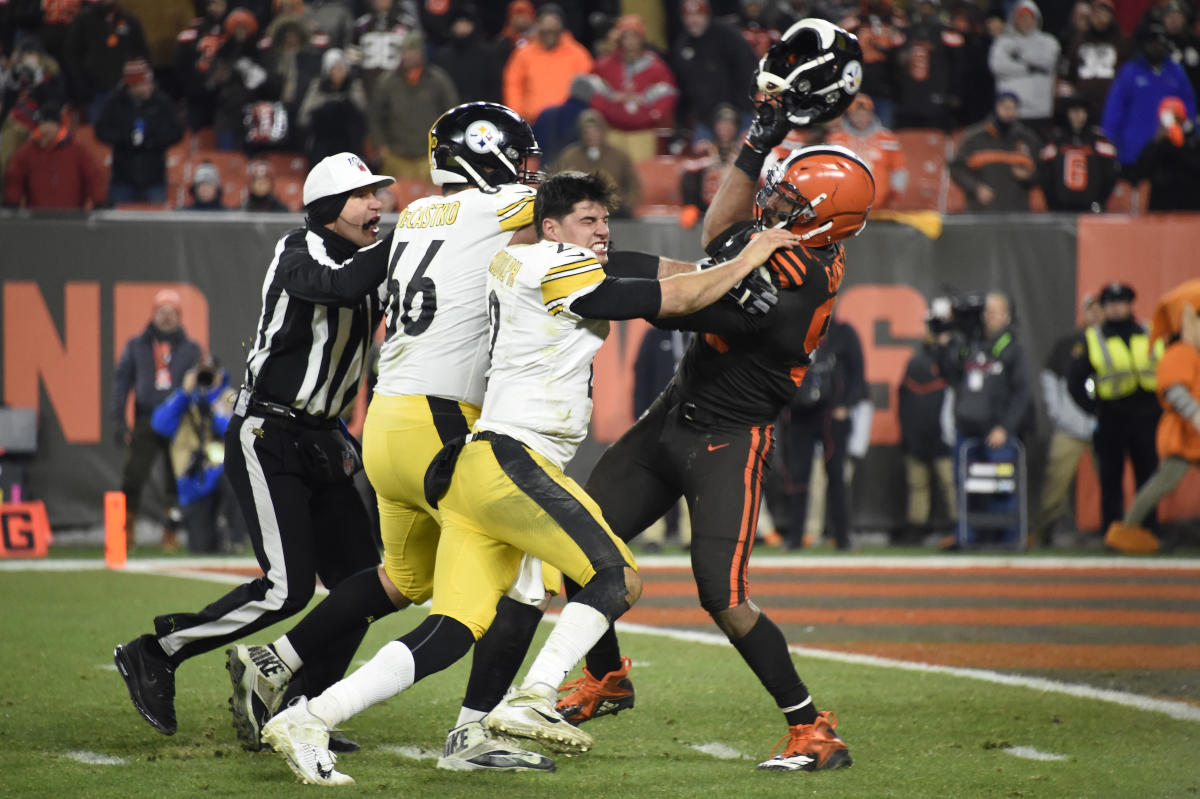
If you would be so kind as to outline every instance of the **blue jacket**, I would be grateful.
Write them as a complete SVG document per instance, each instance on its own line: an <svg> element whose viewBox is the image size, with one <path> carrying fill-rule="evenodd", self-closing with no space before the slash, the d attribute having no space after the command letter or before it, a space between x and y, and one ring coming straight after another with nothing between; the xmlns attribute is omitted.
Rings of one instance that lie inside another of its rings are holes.
<svg viewBox="0 0 1200 799"><path fill-rule="evenodd" d="M1126 167L1133 166L1144 148L1154 137L1159 126L1158 108L1162 99L1169 96L1182 98L1190 118L1195 118L1197 112L1195 94L1184 69L1167 56L1157 72L1140 54L1120 68L1109 90L1100 125L1117 149L1119 162Z"/></svg>
<svg viewBox="0 0 1200 799"><path fill-rule="evenodd" d="M231 391L226 374L221 384L205 392L197 390L188 395L181 388L174 391L154 409L151 419L152 428L160 435L172 439L172 465L176 474L177 491L180 505L186 506L213 493L217 489L223 470L223 462L213 463L208 456L207 447L209 441L223 438L231 417L232 404L230 400ZM178 435L185 418L190 416L193 422L187 436ZM195 430L196 425L209 426L209 429ZM201 403L208 408L207 414L200 411Z"/></svg>

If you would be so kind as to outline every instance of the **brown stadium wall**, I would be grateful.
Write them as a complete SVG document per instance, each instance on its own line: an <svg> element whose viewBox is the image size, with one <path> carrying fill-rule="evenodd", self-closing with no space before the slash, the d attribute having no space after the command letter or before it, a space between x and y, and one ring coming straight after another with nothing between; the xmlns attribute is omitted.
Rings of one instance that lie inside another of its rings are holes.
<svg viewBox="0 0 1200 799"><path fill-rule="evenodd" d="M103 492L118 488L122 451L114 445L107 410L115 362L125 341L147 323L152 294L167 285L182 292L184 327L238 378L260 306L261 284L276 238L299 221L299 216L102 212L85 217L4 213L0 220L0 397L9 406L39 408L38 454L29 464L24 496L45 500L53 527L91 526L101 521ZM856 473L854 525L886 529L903 517L903 472L897 448L896 385L922 329L927 298L948 291L1001 289L1013 296L1018 328L1036 374L1054 341L1074 327L1078 294L1118 275L1139 289L1138 313L1148 317L1156 293L1195 274L1200 225L1194 217L1156 220L1103 217L1083 219L1046 214L1015 217L948 217L936 239L899 222L875 222L848 244L848 267L836 313L855 326L864 344L868 382L875 409L870 452ZM570 470L584 477L603 448L631 424L632 365L646 323L616 323L596 363L594 429ZM613 225L614 246L690 259L702 256L698 231L660 223L618 222ZM1167 517L1200 516L1200 492L1185 485L1169 503ZM1043 418L1030 448L1031 485L1035 487L1048 430Z"/></svg>

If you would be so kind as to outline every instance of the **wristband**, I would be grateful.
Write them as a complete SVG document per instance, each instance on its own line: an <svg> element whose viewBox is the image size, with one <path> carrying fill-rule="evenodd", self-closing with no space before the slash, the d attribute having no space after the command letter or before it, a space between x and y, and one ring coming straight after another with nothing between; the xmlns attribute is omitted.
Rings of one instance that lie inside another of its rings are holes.
<svg viewBox="0 0 1200 799"><path fill-rule="evenodd" d="M758 151L745 142L734 163L734 167L741 171L753 180L757 182L766 158L766 153Z"/></svg>

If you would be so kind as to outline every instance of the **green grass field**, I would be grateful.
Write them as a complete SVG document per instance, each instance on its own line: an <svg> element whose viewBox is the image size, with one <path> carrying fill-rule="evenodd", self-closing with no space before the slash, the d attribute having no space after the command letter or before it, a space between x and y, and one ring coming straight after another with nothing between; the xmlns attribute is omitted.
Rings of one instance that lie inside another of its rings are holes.
<svg viewBox="0 0 1200 799"><path fill-rule="evenodd" d="M641 634L623 634L624 649L635 659L636 710L590 724L598 744L587 756L559 757L555 774L441 773L432 760L458 710L469 659L351 720L345 728L364 750L341 758L338 768L357 778L357 787L332 789L299 785L279 756L244 752L235 741L226 704L230 686L220 650L189 661L177 675L179 732L171 738L156 733L136 713L112 664L112 647L148 629L155 613L198 608L223 593L224 586L192 579L100 571L56 572L0 572L0 667L0 797L232 796L289 797L327 792L425 797L558 797L615 798L716 796L941 797L1200 797L1200 723L1086 698L971 679L798 656L798 667L821 707L834 710L856 761L851 769L815 774L780 774L754 770L784 731L781 716L732 648ZM411 610L373 626L361 656L414 626L425 611ZM1007 751L1021 746L1055 759L1030 759ZM256 640L272 640L282 628L263 631ZM725 760L695 747L723 752Z"/></svg>

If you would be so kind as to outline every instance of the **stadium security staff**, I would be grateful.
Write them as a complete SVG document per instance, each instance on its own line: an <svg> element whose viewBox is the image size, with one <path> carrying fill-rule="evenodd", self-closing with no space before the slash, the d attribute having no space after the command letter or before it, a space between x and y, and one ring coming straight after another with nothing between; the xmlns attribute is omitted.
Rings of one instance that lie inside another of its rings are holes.
<svg viewBox="0 0 1200 799"><path fill-rule="evenodd" d="M291 230L278 242L262 288L263 307L247 362L245 381L225 436L225 469L244 514L256 556L265 576L241 585L198 612L164 614L154 619L155 631L115 648L114 658L136 708L154 728L167 735L175 733L174 671L185 659L223 646L297 613L311 601L317 575L329 589L359 571L376 567L379 560L367 511L351 479L361 466L357 447L338 418L352 404L363 375L374 331L382 315L378 290L386 274L382 259L355 261L358 251L379 243L380 202L375 193L394 179L372 174L357 155L342 153L322 159L308 174L303 190L307 225ZM315 695L342 676L366 630L366 620L330 645L322 662L308 664L294 690Z"/></svg>
<svg viewBox="0 0 1200 799"><path fill-rule="evenodd" d="M1105 321L1085 331L1086 348L1072 363L1068 376L1068 390L1081 408L1094 412L1097 421L1093 441L1100 479L1102 530L1122 519L1124 503L1122 482L1126 455L1131 460L1138 488L1151 477L1158 465L1155 438L1160 409L1156 394L1156 366L1164 348L1161 339L1152 348L1147 328L1132 316L1133 287L1115 281L1103 288L1099 300ZM1145 526L1155 529L1156 521L1151 513Z"/></svg>

